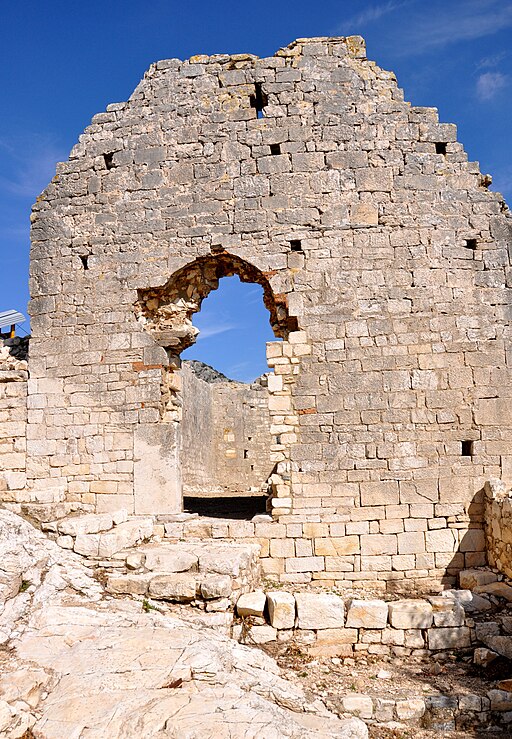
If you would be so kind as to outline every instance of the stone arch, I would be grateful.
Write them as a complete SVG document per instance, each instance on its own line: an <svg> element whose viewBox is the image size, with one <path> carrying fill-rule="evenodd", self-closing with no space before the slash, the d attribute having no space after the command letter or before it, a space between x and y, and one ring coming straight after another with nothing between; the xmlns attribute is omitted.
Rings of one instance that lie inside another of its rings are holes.
<svg viewBox="0 0 512 739"><path fill-rule="evenodd" d="M135 310L137 318L156 343L166 351L168 363L162 370L162 393L161 418L164 423L179 425L183 418L182 380L180 354L195 342L198 332L192 321L192 316L201 309L202 302L212 291L217 289L222 278L236 275L243 282L260 284L263 289L263 301L270 314L270 324L278 341L267 343L267 360L269 367L277 367L276 373L269 382L270 452L274 468L269 480L270 491L268 509L275 517L291 511L290 445L295 442L298 423L293 411L292 390L300 365L300 358L304 353L304 344L297 340L304 335L298 329L297 319L289 314L286 294L278 294L273 291L270 281L274 273L263 271L238 256L220 250L215 253L199 257L175 271L163 286L139 289Z"/></svg>

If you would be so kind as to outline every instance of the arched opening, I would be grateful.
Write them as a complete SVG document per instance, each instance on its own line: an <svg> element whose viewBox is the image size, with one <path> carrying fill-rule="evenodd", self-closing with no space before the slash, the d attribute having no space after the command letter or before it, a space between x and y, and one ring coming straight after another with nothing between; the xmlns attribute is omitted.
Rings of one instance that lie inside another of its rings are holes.
<svg viewBox="0 0 512 739"><path fill-rule="evenodd" d="M217 290L221 279L236 276L243 283L252 283L251 287L258 290L267 311L274 337L287 341L290 332L297 330L296 318L289 316L285 295L274 294L270 284L272 273L264 273L240 258L223 251L196 260L177 271L164 286L138 291L137 316L159 345L165 349L169 361L162 378L162 423L175 424L179 428L180 470L185 509L201 514L232 518L250 518L268 508L269 493L276 488L276 464L286 459L282 438L288 430L293 437L293 418L282 407L291 404L290 384L297 367L291 367L286 388L282 366L280 375L269 383L266 374L250 383L233 381L184 360L183 353L196 342L199 331L193 319L210 293ZM269 356L287 353L274 347ZM272 403L271 395L283 395L278 403ZM286 486L280 485L282 497ZM271 347L278 342L274 341L266 345Z"/></svg>

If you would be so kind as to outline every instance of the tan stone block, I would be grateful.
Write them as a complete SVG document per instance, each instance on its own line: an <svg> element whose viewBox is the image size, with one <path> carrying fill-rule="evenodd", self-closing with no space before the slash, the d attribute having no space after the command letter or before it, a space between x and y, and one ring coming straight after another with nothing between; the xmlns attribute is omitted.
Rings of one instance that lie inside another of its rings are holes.
<svg viewBox="0 0 512 739"><path fill-rule="evenodd" d="M317 538L314 540L315 548L315 554L321 556L342 556L352 554L357 554L359 551L359 536L344 536L346 537L326 538Z"/></svg>
<svg viewBox="0 0 512 739"><path fill-rule="evenodd" d="M391 535L377 534L373 535L361 535L361 555L374 555L397 554L398 549L397 535Z"/></svg>
<svg viewBox="0 0 512 739"><path fill-rule="evenodd" d="M398 534L398 554L413 554L425 552L425 535L421 532L405 532L407 533Z"/></svg>
<svg viewBox="0 0 512 739"><path fill-rule="evenodd" d="M295 551L294 540L290 539L271 539L270 542L270 557L284 557L295 557Z"/></svg>
<svg viewBox="0 0 512 739"><path fill-rule="evenodd" d="M426 549L427 552L442 553L450 553L456 551L456 538L453 531L450 529L440 529L438 530L429 531L425 533Z"/></svg>

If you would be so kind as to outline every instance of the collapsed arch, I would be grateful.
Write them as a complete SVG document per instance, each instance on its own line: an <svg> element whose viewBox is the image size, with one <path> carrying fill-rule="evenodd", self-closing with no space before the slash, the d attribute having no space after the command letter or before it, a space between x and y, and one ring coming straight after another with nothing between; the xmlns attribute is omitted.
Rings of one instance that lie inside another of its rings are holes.
<svg viewBox="0 0 512 739"><path fill-rule="evenodd" d="M221 278L237 275L242 282L260 284L263 289L263 301L270 314L270 324L276 337L286 339L291 331L297 330L297 319L289 315L286 294L274 294L269 280L274 272L264 272L238 256L223 251L218 253L197 258L175 272L163 286L138 290L138 300L135 306L136 315L158 344L166 348L168 352L177 355L194 343L199 330L192 324L192 316L200 310L202 302L212 290L217 289Z"/></svg>

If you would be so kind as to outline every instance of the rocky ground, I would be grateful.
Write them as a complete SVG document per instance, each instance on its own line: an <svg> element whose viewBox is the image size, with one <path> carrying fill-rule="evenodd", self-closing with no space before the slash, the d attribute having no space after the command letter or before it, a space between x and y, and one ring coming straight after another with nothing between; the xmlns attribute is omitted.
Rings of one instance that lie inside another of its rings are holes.
<svg viewBox="0 0 512 739"><path fill-rule="evenodd" d="M79 555L62 549L20 517L0 509L0 736L45 739L86 739L160 737L180 739L220 739L289 737L363 739L369 736L365 724L357 718L335 716L314 694L306 696L298 680L285 680L274 658L257 649L239 644L221 632L169 613L160 613L137 600L109 596Z"/></svg>

